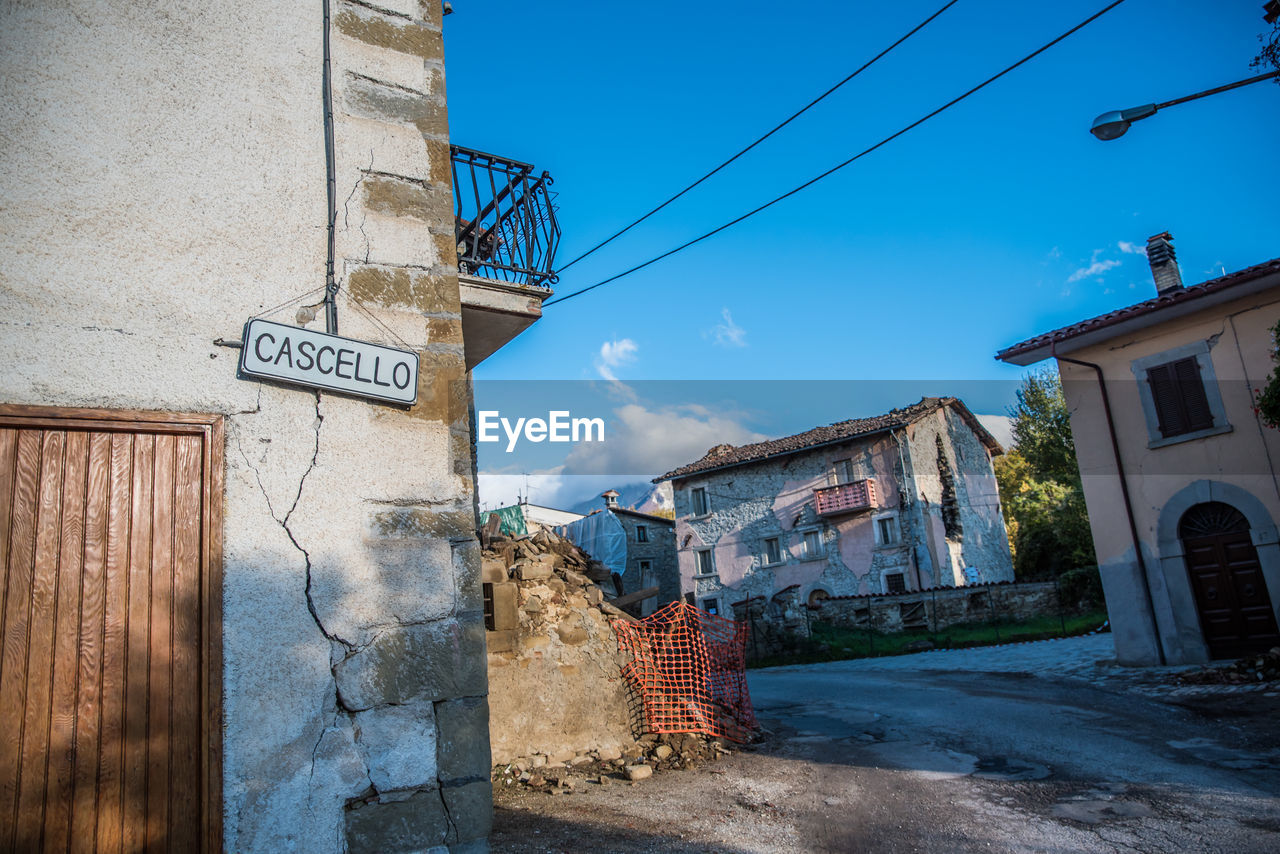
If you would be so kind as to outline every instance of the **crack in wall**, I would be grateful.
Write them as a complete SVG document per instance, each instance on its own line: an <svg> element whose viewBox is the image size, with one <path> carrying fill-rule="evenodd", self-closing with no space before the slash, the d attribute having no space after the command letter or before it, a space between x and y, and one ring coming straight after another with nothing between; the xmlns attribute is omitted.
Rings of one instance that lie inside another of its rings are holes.
<svg viewBox="0 0 1280 854"><path fill-rule="evenodd" d="M459 834L457 826L451 814L447 800L444 795L444 787L438 785L436 791L439 795L442 807L448 828L445 839L445 845L449 842L451 837L454 842L458 841Z"/></svg>
<svg viewBox="0 0 1280 854"><path fill-rule="evenodd" d="M330 631L325 627L316 607L312 592L313 580L312 571L313 567L309 553L298 541L288 524L300 501L306 480L316 466L319 454L320 432L324 417L321 412L321 393L316 391L316 419L314 423L314 438L313 455L307 468L299 480L299 486L292 505L283 520L277 520L293 544L304 556L306 571L306 580L304 592L308 610L313 620L324 637L333 642L340 643L350 654L356 650L355 644Z"/></svg>
<svg viewBox="0 0 1280 854"><path fill-rule="evenodd" d="M344 228L350 231L350 204L358 191L364 179L366 173L371 172L375 161L375 152L371 148L369 166L361 170L361 174L357 178L350 193L344 202ZM360 220L358 228L364 243L364 250L363 263L369 263L371 255L371 243L365 228L367 217L367 211L362 204ZM386 136L384 132L384 141Z"/></svg>

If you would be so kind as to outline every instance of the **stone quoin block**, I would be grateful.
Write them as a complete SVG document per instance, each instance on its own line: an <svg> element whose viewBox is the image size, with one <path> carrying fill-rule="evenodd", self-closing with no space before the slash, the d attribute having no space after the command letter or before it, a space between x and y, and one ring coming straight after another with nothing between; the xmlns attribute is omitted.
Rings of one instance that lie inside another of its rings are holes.
<svg viewBox="0 0 1280 854"><path fill-rule="evenodd" d="M487 838L492 828L492 786L488 779L455 786L445 786L441 791L456 833L451 832L448 842L467 842L473 840Z"/></svg>
<svg viewBox="0 0 1280 854"><path fill-rule="evenodd" d="M341 661L334 669L340 702L348 710L363 710L386 704L402 704L416 698L438 700L451 697L483 695L487 690L483 620L480 614L467 614L465 621L445 620L429 624L396 628L385 631L371 644Z"/></svg>
<svg viewBox="0 0 1280 854"><path fill-rule="evenodd" d="M519 627L518 586L515 582L506 582L492 584L493 611L494 631L514 630Z"/></svg>
<svg viewBox="0 0 1280 854"><path fill-rule="evenodd" d="M505 560L500 557L495 557L486 555L482 559L482 581L485 583L502 583L508 581L507 565Z"/></svg>
<svg viewBox="0 0 1280 854"><path fill-rule="evenodd" d="M406 799L388 803L375 803L363 805L358 809L348 809L345 822L347 850L350 854L409 854L445 844L450 834L449 816L446 812L444 802L438 789L415 793ZM491 807L484 810L491 825Z"/></svg>
<svg viewBox="0 0 1280 854"><path fill-rule="evenodd" d="M488 777L489 771L489 709L486 697L469 697L439 702L434 708L439 733L438 748L439 778L446 782Z"/></svg>
<svg viewBox="0 0 1280 854"><path fill-rule="evenodd" d="M379 792L435 786L437 776L437 726L432 704L427 700L406 705L386 706L357 713L354 718L357 745L368 768L370 781Z"/></svg>

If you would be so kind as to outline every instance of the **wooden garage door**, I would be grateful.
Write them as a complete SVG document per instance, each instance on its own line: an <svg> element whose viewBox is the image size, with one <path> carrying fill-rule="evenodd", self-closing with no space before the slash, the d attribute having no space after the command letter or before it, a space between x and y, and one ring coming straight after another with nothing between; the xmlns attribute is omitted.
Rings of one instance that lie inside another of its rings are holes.
<svg viewBox="0 0 1280 854"><path fill-rule="evenodd" d="M220 632L218 615L222 432L218 417L0 407L0 641L0 851L215 851L220 845Z"/></svg>

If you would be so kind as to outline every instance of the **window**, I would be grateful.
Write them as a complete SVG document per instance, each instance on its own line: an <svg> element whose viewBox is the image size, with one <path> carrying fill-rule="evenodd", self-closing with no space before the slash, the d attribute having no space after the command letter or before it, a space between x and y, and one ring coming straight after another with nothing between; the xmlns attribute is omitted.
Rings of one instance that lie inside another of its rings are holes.
<svg viewBox="0 0 1280 854"><path fill-rule="evenodd" d="M1132 361L1131 368L1138 382L1142 404L1148 430L1148 447L1153 448L1230 431L1209 352L1209 342L1197 341L1192 344Z"/></svg>
<svg viewBox="0 0 1280 854"><path fill-rule="evenodd" d="M886 593L891 594L898 594L906 592L906 587L903 573L893 573L885 576Z"/></svg>
<svg viewBox="0 0 1280 854"><path fill-rule="evenodd" d="M645 525L637 525L636 530L636 539L638 543L645 543L649 542L648 531L648 527Z"/></svg>
<svg viewBox="0 0 1280 854"><path fill-rule="evenodd" d="M820 557L824 554L824 548L822 532L817 530L803 532L803 539L804 555L806 559L810 559Z"/></svg>
<svg viewBox="0 0 1280 854"><path fill-rule="evenodd" d="M719 598L710 598L702 600L702 610L703 610L712 615L719 615Z"/></svg>
<svg viewBox="0 0 1280 854"><path fill-rule="evenodd" d="M705 487L698 487L691 490L691 511L693 516L701 516L709 513L709 504Z"/></svg>
<svg viewBox="0 0 1280 854"><path fill-rule="evenodd" d="M780 563L782 562L780 540L776 537L764 539L764 561L765 565Z"/></svg>
<svg viewBox="0 0 1280 854"><path fill-rule="evenodd" d="M1147 370L1147 377L1156 412L1159 432L1166 438L1211 428L1215 422L1209 409L1197 359L1190 357L1152 367Z"/></svg>
<svg viewBox="0 0 1280 854"><path fill-rule="evenodd" d="M695 573L698 575L710 575L714 574L713 556L711 548L695 551Z"/></svg>
<svg viewBox="0 0 1280 854"><path fill-rule="evenodd" d="M834 461L833 468L833 475L836 484L844 484L853 482L854 476L852 461L849 459Z"/></svg>
<svg viewBox="0 0 1280 854"><path fill-rule="evenodd" d="M877 544L881 546L887 546L896 545L899 541L899 531L897 518L893 516L888 516L875 519L876 529L876 536Z"/></svg>

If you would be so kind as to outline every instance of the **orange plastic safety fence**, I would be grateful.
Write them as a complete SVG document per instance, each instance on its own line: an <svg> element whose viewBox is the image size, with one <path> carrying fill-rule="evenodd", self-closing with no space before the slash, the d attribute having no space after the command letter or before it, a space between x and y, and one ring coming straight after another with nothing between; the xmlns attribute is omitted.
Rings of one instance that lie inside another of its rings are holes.
<svg viewBox="0 0 1280 854"><path fill-rule="evenodd" d="M757 726L746 682L745 667L746 624L710 614L684 602L674 602L639 622L615 622L620 648L633 658L621 671L641 697L647 730L653 733L695 732L740 742L748 741Z"/></svg>

